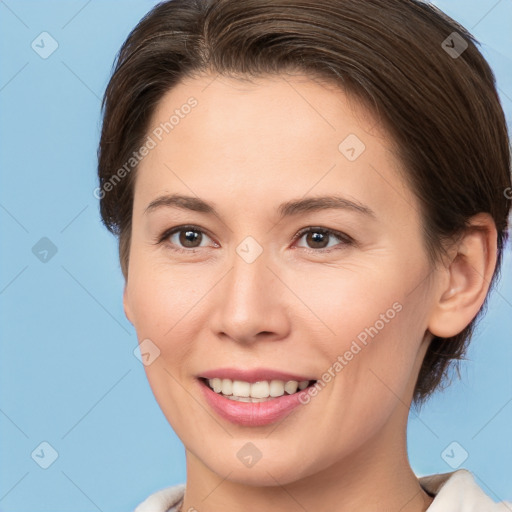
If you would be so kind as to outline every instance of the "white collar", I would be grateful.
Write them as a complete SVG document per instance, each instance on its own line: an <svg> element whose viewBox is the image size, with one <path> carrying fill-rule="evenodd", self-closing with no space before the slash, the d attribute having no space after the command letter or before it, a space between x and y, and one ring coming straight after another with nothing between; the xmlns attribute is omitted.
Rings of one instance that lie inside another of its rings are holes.
<svg viewBox="0 0 512 512"><path fill-rule="evenodd" d="M436 495L431 505L426 512L512 512L512 504L503 503L496 503L477 485L472 474L468 470L462 469L453 472L420 477L419 481L423 488L432 494Z"/></svg>
<svg viewBox="0 0 512 512"><path fill-rule="evenodd" d="M470 472L464 469L460 469L454 472L420 477L419 481L423 488L436 496L426 512L512 512L512 503L496 503L478 486ZM136 508L134 512L168 512L181 501L185 490L185 484L179 484L156 492L151 495Z"/></svg>

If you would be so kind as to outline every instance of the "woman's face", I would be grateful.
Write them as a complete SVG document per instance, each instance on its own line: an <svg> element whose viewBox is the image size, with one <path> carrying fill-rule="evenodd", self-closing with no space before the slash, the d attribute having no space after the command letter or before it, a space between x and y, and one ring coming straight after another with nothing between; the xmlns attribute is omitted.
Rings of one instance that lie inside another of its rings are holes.
<svg viewBox="0 0 512 512"><path fill-rule="evenodd" d="M398 173L399 163L390 151L389 139L365 109L340 91L303 77L260 78L256 85L221 77L206 76L182 82L163 97L151 121L149 151L139 165L135 187L129 270L124 299L126 314L135 327L147 359L146 374L159 405L196 464L234 481L266 485L292 482L337 464L379 454L382 458L403 443L408 407L426 344L433 294L429 265L422 243L418 201ZM269 381L317 380L317 385L289 398L295 384L289 384L284 397L252 403L229 399L205 387L204 376L221 379L211 383L228 395L233 380L237 394L283 394L282 384ZM173 202L171 195L191 198Z"/></svg>

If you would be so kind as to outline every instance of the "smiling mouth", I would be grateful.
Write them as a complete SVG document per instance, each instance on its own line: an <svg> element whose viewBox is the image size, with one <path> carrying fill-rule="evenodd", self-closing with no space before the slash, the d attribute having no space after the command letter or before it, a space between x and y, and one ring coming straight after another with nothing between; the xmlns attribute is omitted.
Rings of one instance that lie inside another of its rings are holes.
<svg viewBox="0 0 512 512"><path fill-rule="evenodd" d="M284 381L278 380L260 381L252 383L244 381L218 378L208 379L201 377L198 379L214 392L229 400L253 403L270 401L281 397L295 394L315 384L317 380L301 381Z"/></svg>

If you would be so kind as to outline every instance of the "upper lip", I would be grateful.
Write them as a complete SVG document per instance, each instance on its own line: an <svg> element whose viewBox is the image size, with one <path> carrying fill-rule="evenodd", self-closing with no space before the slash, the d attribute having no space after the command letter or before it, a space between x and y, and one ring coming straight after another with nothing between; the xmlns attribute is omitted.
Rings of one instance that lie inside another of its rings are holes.
<svg viewBox="0 0 512 512"><path fill-rule="evenodd" d="M203 372L198 375L199 378L211 379L216 378L238 380L252 383L260 381L268 381L272 380L291 381L291 380L300 382L303 381L317 380L309 376L300 375L278 370L263 368L246 369L234 368L219 368Z"/></svg>

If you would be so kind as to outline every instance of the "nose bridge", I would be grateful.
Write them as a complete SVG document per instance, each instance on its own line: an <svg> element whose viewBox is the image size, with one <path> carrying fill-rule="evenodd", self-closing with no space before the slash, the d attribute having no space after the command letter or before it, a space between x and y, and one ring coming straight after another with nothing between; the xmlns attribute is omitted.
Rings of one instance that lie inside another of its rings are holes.
<svg viewBox="0 0 512 512"><path fill-rule="evenodd" d="M261 332L270 332L275 333L281 330L285 324L283 314L284 308L280 308L278 303L282 301L282 293L274 288L280 284L271 270L270 253L252 237L246 237L236 248L230 260L231 271L227 275L222 288L222 297L219 304L221 323L219 330L239 341L244 340L248 341Z"/></svg>
<svg viewBox="0 0 512 512"><path fill-rule="evenodd" d="M232 270L228 279L226 294L230 295L226 297L232 311L242 318L244 316L254 316L268 300L268 296L271 291L272 284L268 282L272 274L267 267L270 264L267 251L264 251L262 246L252 237L248 237L237 246L231 260L232 264Z"/></svg>

